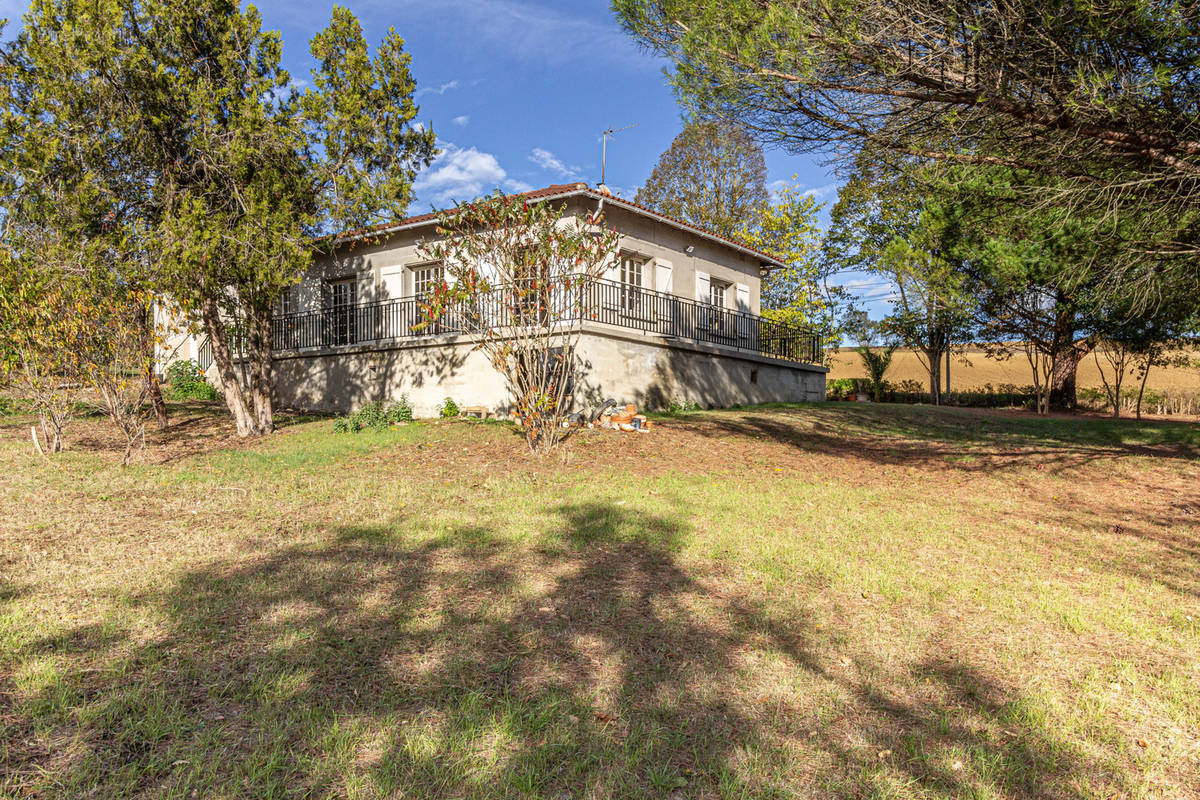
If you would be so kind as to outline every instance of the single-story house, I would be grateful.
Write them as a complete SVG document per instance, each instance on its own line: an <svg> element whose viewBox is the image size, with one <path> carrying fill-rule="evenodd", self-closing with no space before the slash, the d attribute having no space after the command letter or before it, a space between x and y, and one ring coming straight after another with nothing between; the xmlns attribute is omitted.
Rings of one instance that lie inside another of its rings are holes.
<svg viewBox="0 0 1200 800"><path fill-rule="evenodd" d="M763 273L786 266L772 255L577 182L523 193L525 200L564 203L567 215L586 221L603 205L604 224L618 232L621 250L598 288L596 307L579 325L577 406L586 407L610 398L651 410L683 402L709 408L751 403L824 400L826 368L822 366L819 335L760 317L760 286ZM501 377L469 338L448 324L412 329L421 320L420 297L443 279L442 268L421 255L420 243L436 234L436 214L422 214L368 230L332 236L331 254L316 261L301 281L282 296L273 326L275 390L281 407L344 412L376 400L391 401L406 393L419 416L430 415L448 397L461 406L482 406L503 414L511 402ZM210 351L202 337L169 343L173 357L196 359L213 376Z"/></svg>

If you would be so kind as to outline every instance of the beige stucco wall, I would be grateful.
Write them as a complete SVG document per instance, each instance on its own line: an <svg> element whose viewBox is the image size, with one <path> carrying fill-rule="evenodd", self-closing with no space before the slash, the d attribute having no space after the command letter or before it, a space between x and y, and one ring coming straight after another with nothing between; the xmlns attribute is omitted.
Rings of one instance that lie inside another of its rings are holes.
<svg viewBox="0 0 1200 800"><path fill-rule="evenodd" d="M760 294L761 282L759 261L735 250L694 234L614 206L608 206L605 211L606 224L615 226L620 236L620 247L648 258L668 260L672 267L672 293L688 300L707 299L697 297L697 272L702 272L731 285L744 284L749 288L751 314L760 314ZM726 298L726 310L737 311L736 291L729 291ZM655 289L652 268L644 276L644 288ZM690 245L692 253L686 252Z"/></svg>
<svg viewBox="0 0 1200 800"><path fill-rule="evenodd" d="M156 334L155 355L156 371L162 376L171 363L178 360L197 360L202 338L192 333L187 319L177 307L168 300L161 298L154 302L152 309Z"/></svg>
<svg viewBox="0 0 1200 800"><path fill-rule="evenodd" d="M760 314L760 263L758 259L716 242L608 203L604 208L605 225L617 227L621 250L638 254L650 260L643 274L643 288L655 289L655 259L671 264L672 294L691 300L697 300L697 271L732 285L743 284L749 289L749 312ZM298 310L317 310L322 306L322 282L353 277L357 279L358 303L412 296L411 278L406 269L426 263L416 242L421 239L431 241L436 238L435 222L424 226L400 231L379 242L369 243L358 241L342 245L333 254L317 260L294 291ZM573 198L567 212L580 219L595 210L597 201L590 198ZM737 311L736 289L731 288L726 297L726 309ZM403 275L399 280L385 280L385 276L400 267Z"/></svg>
<svg viewBox="0 0 1200 800"><path fill-rule="evenodd" d="M688 402L711 408L762 402L823 401L825 394L825 369L732 352L720 347L669 342L655 335L589 324L581 335L577 355L581 370L575 395L577 408L590 408L608 398L654 410L664 408L672 401ZM350 347L298 354L280 354L275 363L277 400L284 406L314 410L346 412L376 400L391 402L407 392L418 416L433 416L439 403L449 396L461 406L484 406L495 412L507 412L510 399L501 378L484 356L461 337L438 337L384 349Z"/></svg>

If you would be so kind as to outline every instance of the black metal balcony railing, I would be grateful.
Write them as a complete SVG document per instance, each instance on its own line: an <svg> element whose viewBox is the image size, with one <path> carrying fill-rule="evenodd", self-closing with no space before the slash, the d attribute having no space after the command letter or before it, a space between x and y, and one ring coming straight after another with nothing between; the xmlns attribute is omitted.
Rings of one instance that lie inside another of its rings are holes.
<svg viewBox="0 0 1200 800"><path fill-rule="evenodd" d="M197 352L197 363L201 372L206 372L214 360L213 347L210 339L207 336L200 345Z"/></svg>
<svg viewBox="0 0 1200 800"><path fill-rule="evenodd" d="M556 323L591 321L693 341L722 345L743 351L800 363L819 364L822 358L820 335L810 330L747 313L730 311L677 296L603 280L590 282L572 282L569 289L530 281L527 288L500 287L468 307L460 304L449 309L433 322L427 321L421 300L413 298L378 301L275 316L272 323L273 347L278 352L348 345L366 345L470 330L464 319L483 318L489 326L500 327L545 321L550 315Z"/></svg>

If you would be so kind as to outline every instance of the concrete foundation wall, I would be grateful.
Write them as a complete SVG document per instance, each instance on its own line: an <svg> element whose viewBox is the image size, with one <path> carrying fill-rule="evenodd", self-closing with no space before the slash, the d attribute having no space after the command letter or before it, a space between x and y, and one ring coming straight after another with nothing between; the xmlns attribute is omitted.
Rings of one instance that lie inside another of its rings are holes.
<svg viewBox="0 0 1200 800"><path fill-rule="evenodd" d="M375 401L392 402L407 394L417 417L436 416L438 405L448 397L460 405L480 405L495 410L507 407L510 399L502 378L491 366L486 356L458 337L438 337L433 343L369 350L346 348L296 355L288 354L275 358L274 369L277 401L283 406L308 410L349 412Z"/></svg>
<svg viewBox="0 0 1200 800"><path fill-rule="evenodd" d="M653 410L663 410L673 402L696 404L704 409L765 402L800 402L825 400L826 369L819 367L801 365L695 344L670 343L657 336L593 329L581 338L577 353L581 367L581 395L586 402L611 398Z"/></svg>
<svg viewBox="0 0 1200 800"><path fill-rule="evenodd" d="M575 394L577 408L590 408L609 398L653 410L666 408L672 401L712 408L751 403L816 401L825 399L825 368L784 362L693 343L669 342L658 336L589 324L581 335L577 351L580 372ZM461 406L484 406L497 413L506 413L511 402L503 381L482 352L474 351L464 337L442 337L385 349L348 348L278 356L274 364L277 401L285 407L346 413L376 400L391 403L407 393L417 416L434 416L438 405L450 396Z"/></svg>

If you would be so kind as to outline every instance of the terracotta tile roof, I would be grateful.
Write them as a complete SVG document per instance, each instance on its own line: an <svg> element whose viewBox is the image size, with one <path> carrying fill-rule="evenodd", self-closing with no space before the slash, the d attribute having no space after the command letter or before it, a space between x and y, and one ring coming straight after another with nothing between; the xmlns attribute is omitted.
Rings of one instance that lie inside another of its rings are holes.
<svg viewBox="0 0 1200 800"><path fill-rule="evenodd" d="M758 256L776 266L786 266L779 258L751 246L744 242L709 231L705 229L600 190L591 188L584 182L557 184L508 196L528 200L535 200L582 195L611 202L646 216L663 220L680 228ZM317 241L331 241L336 244L369 236L373 234L384 234L401 229L420 225L436 221L438 213L430 212L361 229L342 232L321 237Z"/></svg>

